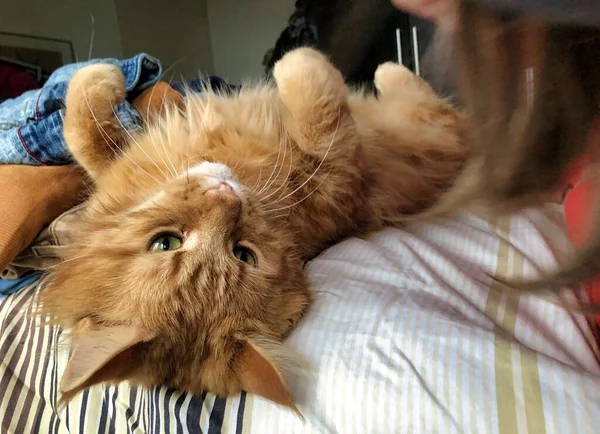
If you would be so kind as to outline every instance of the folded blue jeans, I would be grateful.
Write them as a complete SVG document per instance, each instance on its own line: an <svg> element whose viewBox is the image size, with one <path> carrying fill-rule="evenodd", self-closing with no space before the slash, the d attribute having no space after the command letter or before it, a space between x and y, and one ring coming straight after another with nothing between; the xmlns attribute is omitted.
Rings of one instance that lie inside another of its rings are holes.
<svg viewBox="0 0 600 434"><path fill-rule="evenodd" d="M76 71L88 65L96 63L110 63L119 66L125 75L125 86L128 100L116 107L116 113L126 129L135 129L141 125L141 117L131 106L129 102L145 89L153 85L161 78L162 66L158 60L148 54L142 53L125 60L111 59L94 59L89 61L66 65L54 71L42 88L27 92L16 98L6 100L0 104L0 164L55 165L69 164L72 160L63 137L63 117L64 101L69 81Z"/></svg>

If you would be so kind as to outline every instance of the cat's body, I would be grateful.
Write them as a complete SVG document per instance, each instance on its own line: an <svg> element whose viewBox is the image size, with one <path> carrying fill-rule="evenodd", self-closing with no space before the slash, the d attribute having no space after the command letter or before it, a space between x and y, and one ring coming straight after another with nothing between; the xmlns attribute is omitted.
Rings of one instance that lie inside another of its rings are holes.
<svg viewBox="0 0 600 434"><path fill-rule="evenodd" d="M292 402L278 372L278 343L297 322L310 303L310 291L301 270L305 261L344 237L362 234L402 220L432 204L457 175L468 153L460 114L435 96L427 85L402 67L383 64L376 76L379 98L348 92L341 76L319 52L302 48L286 55L273 70L277 86L261 85L233 96L189 95L182 113L175 108L152 123L145 131L130 137L121 130L111 108L124 97L123 78L118 68L100 64L82 70L72 79L66 101L65 136L75 158L89 172L96 186L74 245L41 297L43 311L74 334L72 355L61 386L67 398L85 387L100 382L127 379L147 385L164 384L196 393L206 390L226 396L244 389L292 407Z"/></svg>

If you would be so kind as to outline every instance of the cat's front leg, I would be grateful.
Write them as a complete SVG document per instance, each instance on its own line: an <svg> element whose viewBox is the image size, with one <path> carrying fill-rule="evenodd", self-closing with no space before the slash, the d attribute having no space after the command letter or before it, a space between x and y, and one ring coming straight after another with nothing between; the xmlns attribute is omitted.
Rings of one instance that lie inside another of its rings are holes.
<svg viewBox="0 0 600 434"><path fill-rule="evenodd" d="M348 105L348 89L341 74L328 60L324 55L314 49L306 48L300 48L288 53L275 65L273 73L279 91L280 99L284 107L284 123L300 149L307 154L320 157L331 148L333 141L339 142L354 131L353 122Z"/></svg>
<svg viewBox="0 0 600 434"><path fill-rule="evenodd" d="M70 81L66 97L66 110L64 120L64 135L69 149L77 162L87 170L94 180L104 168L108 166L120 149L123 132L118 119L115 114L114 107L125 99L125 78L120 68L114 65L101 63L88 66L78 71Z"/></svg>

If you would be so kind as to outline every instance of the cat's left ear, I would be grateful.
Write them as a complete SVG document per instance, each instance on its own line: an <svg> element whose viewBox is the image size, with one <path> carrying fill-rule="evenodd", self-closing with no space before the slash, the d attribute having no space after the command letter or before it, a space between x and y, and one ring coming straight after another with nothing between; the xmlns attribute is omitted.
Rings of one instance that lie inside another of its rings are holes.
<svg viewBox="0 0 600 434"><path fill-rule="evenodd" d="M242 350L239 354L234 365L234 371L238 378L242 387L246 392L261 396L275 403L289 408L302 418L302 416L292 398L284 379L272 360L256 345L249 341L244 341Z"/></svg>
<svg viewBox="0 0 600 434"><path fill-rule="evenodd" d="M138 344L149 340L153 337L144 329L132 325L110 326L96 324L91 318L85 318L76 325L73 331L70 357L61 380L60 389L62 394L61 401L66 402L81 391L95 384L123 379L139 365L139 351Z"/></svg>

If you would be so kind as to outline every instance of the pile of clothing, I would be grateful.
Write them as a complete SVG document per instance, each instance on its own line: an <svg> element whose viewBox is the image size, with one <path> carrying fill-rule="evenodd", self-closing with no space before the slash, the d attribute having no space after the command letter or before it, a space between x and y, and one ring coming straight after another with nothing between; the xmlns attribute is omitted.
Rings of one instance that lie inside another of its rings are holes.
<svg viewBox="0 0 600 434"><path fill-rule="evenodd" d="M82 171L74 165L63 137L64 100L69 81L76 71L92 63L110 63L120 67L126 79L127 100L114 108L125 129L134 130L142 127L145 114L163 106L164 100L175 100L184 98L186 89L201 91L208 89L223 91L235 91L238 87L229 85L217 76L174 85L161 82L162 66L159 60L145 53L141 53L129 59L97 59L64 66L55 71L41 88L26 91L15 98L7 99L0 103L0 200L3 204L3 212L0 221L0 295L7 295L33 283L50 267L59 260L61 243L58 238L68 233L69 211L84 200L89 191Z"/></svg>

